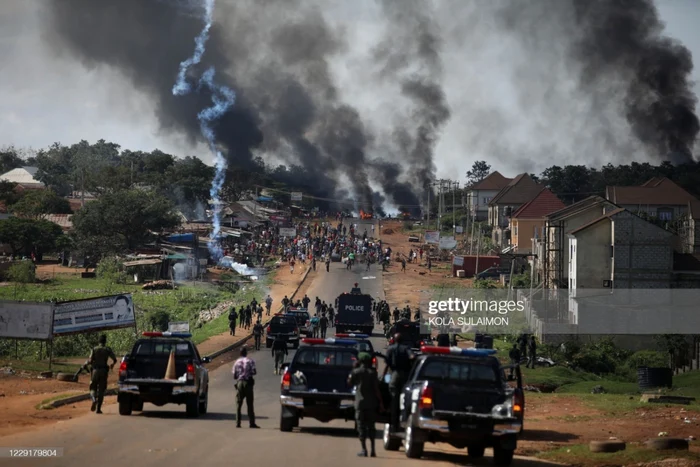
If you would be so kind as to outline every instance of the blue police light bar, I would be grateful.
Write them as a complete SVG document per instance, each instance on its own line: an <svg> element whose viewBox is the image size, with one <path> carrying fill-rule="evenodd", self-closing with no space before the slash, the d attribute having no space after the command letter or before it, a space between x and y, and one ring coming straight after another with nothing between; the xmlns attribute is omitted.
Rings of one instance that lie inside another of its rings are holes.
<svg viewBox="0 0 700 467"><path fill-rule="evenodd" d="M349 339L339 339L329 338L325 339L309 338L305 338L300 342L307 344L316 345L320 344L341 345L355 345L359 342Z"/></svg>
<svg viewBox="0 0 700 467"><path fill-rule="evenodd" d="M144 332L141 334L145 337L164 337L185 338L191 338L192 334L188 333L168 332Z"/></svg>
<svg viewBox="0 0 700 467"><path fill-rule="evenodd" d="M366 334L360 334L350 333L348 334L344 333L340 333L342 334L337 334L334 336L344 338L350 337L355 338L369 338L370 336Z"/></svg>
<svg viewBox="0 0 700 467"><path fill-rule="evenodd" d="M421 346L421 353L428 354L447 354L451 355L474 356L488 356L496 354L498 350L492 349L479 349L471 348L449 347L425 346Z"/></svg>

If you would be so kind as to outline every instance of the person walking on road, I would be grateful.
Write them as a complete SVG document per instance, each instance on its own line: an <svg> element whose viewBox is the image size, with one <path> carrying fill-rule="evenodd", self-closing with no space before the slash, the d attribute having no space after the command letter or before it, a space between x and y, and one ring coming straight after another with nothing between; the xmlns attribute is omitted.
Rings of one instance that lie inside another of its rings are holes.
<svg viewBox="0 0 700 467"><path fill-rule="evenodd" d="M390 369L392 373L389 388L392 397L391 402L391 432L397 432L399 428L400 400L399 399L402 391L412 367L414 356L409 347L403 344L403 336L399 333L394 334L394 343L388 347L386 356L387 362L382 377L382 381Z"/></svg>
<svg viewBox="0 0 700 467"><path fill-rule="evenodd" d="M329 271L331 260L330 253L325 260L326 271L329 272Z"/></svg>
<svg viewBox="0 0 700 467"><path fill-rule="evenodd" d="M327 329L328 325L328 319L324 313L319 321L319 325L321 338L326 338Z"/></svg>
<svg viewBox="0 0 700 467"><path fill-rule="evenodd" d="M265 301L266 307L266 316L270 316L272 303L273 301L269 293Z"/></svg>
<svg viewBox="0 0 700 467"><path fill-rule="evenodd" d="M240 358L234 363L232 371L233 377L236 381L237 397L237 422L236 427L241 428L241 411L244 401L246 402L250 428L260 428L255 423L254 400L254 389L256 370L255 362L251 359L247 357L247 348L243 347L240 352Z"/></svg>
<svg viewBox="0 0 700 467"><path fill-rule="evenodd" d="M372 364L372 357L369 353L361 352L358 356L358 360L348 378L348 384L355 387L355 399L354 406L357 429L362 449L357 455L361 457L367 457L368 454L367 449L366 440L370 439L370 457L376 457L375 443L376 429L376 419L377 409L384 411L382 399L377 377L377 373Z"/></svg>
<svg viewBox="0 0 700 467"><path fill-rule="evenodd" d="M256 351L260 350L261 346L261 339L263 332L263 326L261 323L260 319L258 319L253 329L255 348Z"/></svg>
<svg viewBox="0 0 700 467"><path fill-rule="evenodd" d="M290 267L290 274L293 274L294 272L295 260L293 259L291 259L289 263Z"/></svg>
<svg viewBox="0 0 700 467"><path fill-rule="evenodd" d="M406 262L405 258L402 258L401 261L401 266L402 264L401 271L405 273L406 271Z"/></svg>
<svg viewBox="0 0 700 467"><path fill-rule="evenodd" d="M536 352L537 346L534 334L530 339L528 345L529 360L526 366L530 368L535 369L536 359L537 361Z"/></svg>
<svg viewBox="0 0 700 467"><path fill-rule="evenodd" d="M514 342L513 346L509 352L509 356L511 364L512 365L519 365L520 363L521 357L521 353L516 342L515 344ZM515 368L511 368L510 371L510 375L513 376L514 374Z"/></svg>
<svg viewBox="0 0 700 467"><path fill-rule="evenodd" d="M93 348L89 357L88 362L92 369L90 386L89 388L92 401L91 411L102 414L101 410L107 385L108 377L108 372L113 368L117 361L117 359L112 349L106 346L107 338L104 334L99 336L98 346ZM108 364L108 359L112 359L112 365Z"/></svg>
<svg viewBox="0 0 700 467"><path fill-rule="evenodd" d="M235 307L232 307L229 313L228 319L229 319L230 336L235 336L235 332L238 319L238 315L235 309Z"/></svg>
<svg viewBox="0 0 700 467"><path fill-rule="evenodd" d="M281 365L284 363L285 358L288 354L288 350L287 343L281 336L276 336L273 342L271 350L274 358L274 374L278 375L280 370Z"/></svg>

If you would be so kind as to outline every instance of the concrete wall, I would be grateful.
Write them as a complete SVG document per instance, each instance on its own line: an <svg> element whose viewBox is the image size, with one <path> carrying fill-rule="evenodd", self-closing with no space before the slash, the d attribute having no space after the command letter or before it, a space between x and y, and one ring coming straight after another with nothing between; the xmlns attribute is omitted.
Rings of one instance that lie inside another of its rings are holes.
<svg viewBox="0 0 700 467"><path fill-rule="evenodd" d="M477 221L482 221L488 219L488 204L491 200L500 190L472 190L467 193L467 198L466 200L469 211L475 216Z"/></svg>
<svg viewBox="0 0 700 467"><path fill-rule="evenodd" d="M569 241L569 253L571 257L569 265L569 288L573 290L589 288L598 289L603 288L603 280L609 280L612 275L612 268L611 249L612 235L610 221L606 219L576 234L574 238Z"/></svg>
<svg viewBox="0 0 700 467"><path fill-rule="evenodd" d="M662 288L669 287L673 268L673 247L674 235L628 212L623 212L612 217L612 239L614 260L613 279L615 288Z"/></svg>
<svg viewBox="0 0 700 467"><path fill-rule="evenodd" d="M668 209L672 210L673 214L672 217L672 221L677 219L687 212L687 205L670 205L666 206L650 205L620 205L629 211L634 213L639 212L644 212L653 217L657 217L657 213L659 209L663 210Z"/></svg>
<svg viewBox="0 0 700 467"><path fill-rule="evenodd" d="M511 244L517 245L517 253L532 253L532 239L536 237L542 237L545 224L543 219L516 219L511 219L511 227L512 233Z"/></svg>

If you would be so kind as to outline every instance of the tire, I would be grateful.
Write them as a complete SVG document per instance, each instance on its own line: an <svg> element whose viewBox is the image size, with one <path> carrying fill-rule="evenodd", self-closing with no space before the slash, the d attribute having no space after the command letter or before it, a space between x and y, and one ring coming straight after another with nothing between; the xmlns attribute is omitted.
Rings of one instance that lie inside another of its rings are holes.
<svg viewBox="0 0 700 467"><path fill-rule="evenodd" d="M591 441L589 444L589 451L596 453L612 453L624 450L626 449L626 444L621 441Z"/></svg>
<svg viewBox="0 0 700 467"><path fill-rule="evenodd" d="M195 396L190 398L186 403L186 413L188 417L193 418L197 418L200 414L199 398L195 394Z"/></svg>
<svg viewBox="0 0 700 467"><path fill-rule="evenodd" d="M645 442L645 445L649 448L656 450L689 450L689 444L688 440L680 438L655 438L657 439L652 439Z"/></svg>
<svg viewBox="0 0 700 467"><path fill-rule="evenodd" d="M58 381L69 382L74 382L78 380L76 379L74 374L66 373L62 373L60 372L56 374L56 378Z"/></svg>
<svg viewBox="0 0 700 467"><path fill-rule="evenodd" d="M481 445L474 445L472 446L468 446L468 453L469 457L476 459L485 457L484 456L485 450L485 446Z"/></svg>
<svg viewBox="0 0 700 467"><path fill-rule="evenodd" d="M204 396L203 401L202 399L199 403L199 412L202 414L206 414L208 410L208 391Z"/></svg>
<svg viewBox="0 0 700 467"><path fill-rule="evenodd" d="M132 410L136 412L142 412L143 410L144 403L142 400L134 398L131 405L132 406Z"/></svg>
<svg viewBox="0 0 700 467"><path fill-rule="evenodd" d="M401 445L401 439L390 436L390 424L385 424L383 435L383 446L386 451L398 451Z"/></svg>
<svg viewBox="0 0 700 467"><path fill-rule="evenodd" d="M424 443L415 440L415 436L417 429L414 427L409 425L406 429L405 443L405 451L408 458L414 459L418 459L422 457L424 450Z"/></svg>
<svg viewBox="0 0 700 467"><path fill-rule="evenodd" d="M131 398L127 397L124 397L119 399L118 403L119 409L119 414L123 416L128 416L132 414L132 403Z"/></svg>
<svg viewBox="0 0 700 467"><path fill-rule="evenodd" d="M514 454L514 450L509 450L497 448L494 448L494 461L495 465L502 466L510 466L512 462Z"/></svg>
<svg viewBox="0 0 700 467"><path fill-rule="evenodd" d="M280 431L283 432L291 432L295 426L298 426L298 422L295 417L288 417L286 418L281 415L280 416Z"/></svg>

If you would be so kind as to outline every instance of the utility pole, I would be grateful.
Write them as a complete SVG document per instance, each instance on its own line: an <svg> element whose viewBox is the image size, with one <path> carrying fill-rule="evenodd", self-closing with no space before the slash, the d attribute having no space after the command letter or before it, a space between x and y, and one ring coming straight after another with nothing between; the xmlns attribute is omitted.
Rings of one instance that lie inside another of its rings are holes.
<svg viewBox="0 0 700 467"><path fill-rule="evenodd" d="M426 228L429 229L430 227L430 211L431 207L430 202L430 195L432 188L432 186L429 182L428 186L427 195L427 215Z"/></svg>
<svg viewBox="0 0 700 467"><path fill-rule="evenodd" d="M453 205L452 203L453 221L453 237L456 237L456 224L455 211L456 213L455 206L455 199L456 191L459 185L459 182L454 182L454 186L452 189L452 197ZM452 181L451 184L452 186Z"/></svg>

